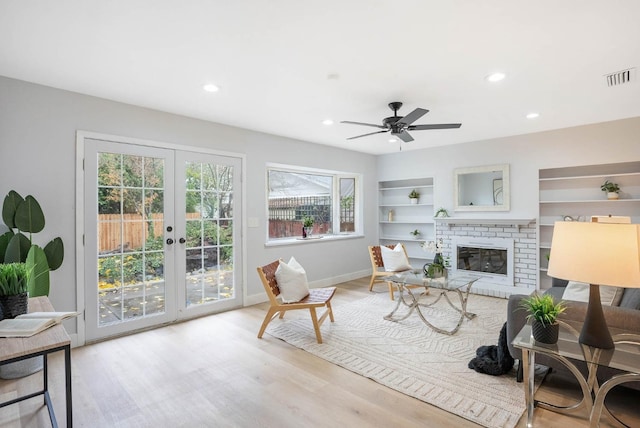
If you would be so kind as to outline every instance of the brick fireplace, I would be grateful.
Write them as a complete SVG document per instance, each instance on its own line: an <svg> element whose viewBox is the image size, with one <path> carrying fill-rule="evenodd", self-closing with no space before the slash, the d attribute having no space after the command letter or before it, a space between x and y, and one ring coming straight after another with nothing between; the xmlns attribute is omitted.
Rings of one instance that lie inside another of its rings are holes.
<svg viewBox="0 0 640 428"><path fill-rule="evenodd" d="M448 257L455 269L463 269L476 270L477 275L481 277L473 286L472 293L505 298L512 294L529 294L536 288L537 276L536 226L534 220L512 220L443 218L436 221L436 238L443 240L443 256ZM501 270L492 272L488 265L498 265ZM469 262L469 256L476 261L476 266ZM459 251L464 252L459 259Z"/></svg>

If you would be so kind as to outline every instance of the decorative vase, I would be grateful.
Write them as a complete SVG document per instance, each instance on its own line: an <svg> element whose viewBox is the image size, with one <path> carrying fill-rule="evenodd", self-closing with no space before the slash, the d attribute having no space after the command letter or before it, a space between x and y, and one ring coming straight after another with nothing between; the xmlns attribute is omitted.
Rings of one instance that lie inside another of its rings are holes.
<svg viewBox="0 0 640 428"><path fill-rule="evenodd" d="M3 309L3 313L5 318L14 318L19 315L24 314L28 312L28 294L29 293L25 292L20 294L14 295L8 295L0 296L0 304Z"/></svg>
<svg viewBox="0 0 640 428"><path fill-rule="evenodd" d="M532 326L532 331L534 339L538 342L549 344L553 344L557 343L558 339L559 331L559 325L557 322L550 325L541 323L541 322L533 319Z"/></svg>
<svg viewBox="0 0 640 428"><path fill-rule="evenodd" d="M410 198L410 203L413 204L418 204L418 198Z"/></svg>
<svg viewBox="0 0 640 428"><path fill-rule="evenodd" d="M313 228L312 226L308 227L303 227L303 237L311 237Z"/></svg>
<svg viewBox="0 0 640 428"><path fill-rule="evenodd" d="M442 254L443 253L436 253L433 260L433 264L444 265L444 260Z"/></svg>
<svg viewBox="0 0 640 428"><path fill-rule="evenodd" d="M607 199L610 200L615 200L619 199L619 194L616 192L607 192Z"/></svg>

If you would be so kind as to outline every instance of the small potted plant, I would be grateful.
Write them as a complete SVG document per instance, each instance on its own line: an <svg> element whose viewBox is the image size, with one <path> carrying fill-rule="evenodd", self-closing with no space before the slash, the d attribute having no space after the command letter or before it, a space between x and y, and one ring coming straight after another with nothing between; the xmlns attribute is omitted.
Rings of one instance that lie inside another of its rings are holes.
<svg viewBox="0 0 640 428"><path fill-rule="evenodd" d="M615 200L619 198L618 194L620 190L620 188L618 184L611 182L607 179L601 186L601 190L607 193L607 199L611 200Z"/></svg>
<svg viewBox="0 0 640 428"><path fill-rule="evenodd" d="M313 218L309 216L305 216L303 219L303 238L306 238L311 236L313 228L314 223L314 219Z"/></svg>
<svg viewBox="0 0 640 428"><path fill-rule="evenodd" d="M449 214L447 210L443 207L440 207L436 212L434 217L439 218L445 218L449 217Z"/></svg>
<svg viewBox="0 0 640 428"><path fill-rule="evenodd" d="M28 305L28 292L29 270L25 263L8 263L6 264L0 264L0 306L2 306L4 317L9 318L14 318L18 315L27 313Z"/></svg>
<svg viewBox="0 0 640 428"><path fill-rule="evenodd" d="M551 295L535 293L521 301L521 307L529 312L527 319L532 321L531 326L534 339L539 342L549 344L554 344L558 341L559 325L556 318L565 311L566 307L563 301L556 303Z"/></svg>
<svg viewBox="0 0 640 428"><path fill-rule="evenodd" d="M420 236L421 232L417 229L414 230L409 233L412 235L413 235L414 239L418 239Z"/></svg>
<svg viewBox="0 0 640 428"><path fill-rule="evenodd" d="M408 196L410 200L411 204L417 204L420 194L414 189L413 189Z"/></svg>

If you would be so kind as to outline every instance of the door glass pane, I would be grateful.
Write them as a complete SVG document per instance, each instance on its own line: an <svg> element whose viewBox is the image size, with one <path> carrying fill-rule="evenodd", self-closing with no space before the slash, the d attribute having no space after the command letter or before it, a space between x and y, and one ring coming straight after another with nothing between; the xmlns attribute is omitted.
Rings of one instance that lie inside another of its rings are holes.
<svg viewBox="0 0 640 428"><path fill-rule="evenodd" d="M98 326L109 325L150 315L164 313L166 294L164 275L163 218L163 191L164 159L112 153L98 153L98 313Z"/></svg>
<svg viewBox="0 0 640 428"><path fill-rule="evenodd" d="M232 209L233 171L232 167L209 163L185 162L186 214L186 299L185 303L187 307L225 299L234 298L233 258L229 256L233 244L232 223Z"/></svg>

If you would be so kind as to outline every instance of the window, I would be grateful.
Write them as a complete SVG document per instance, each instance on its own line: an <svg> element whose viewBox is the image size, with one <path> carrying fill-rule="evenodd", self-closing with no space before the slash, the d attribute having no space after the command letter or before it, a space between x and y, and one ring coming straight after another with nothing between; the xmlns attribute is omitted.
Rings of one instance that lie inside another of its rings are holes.
<svg viewBox="0 0 640 428"><path fill-rule="evenodd" d="M359 178L357 174L274 165L267 168L268 195L268 218L269 240L303 237L303 221L309 218L313 220L311 236L318 236L354 234L360 232L357 223L359 206L358 193Z"/></svg>

